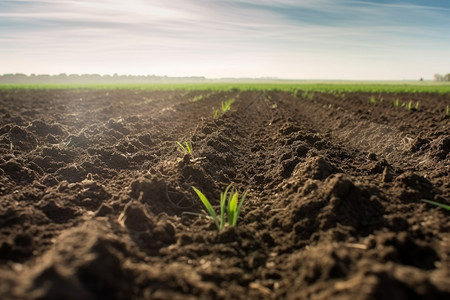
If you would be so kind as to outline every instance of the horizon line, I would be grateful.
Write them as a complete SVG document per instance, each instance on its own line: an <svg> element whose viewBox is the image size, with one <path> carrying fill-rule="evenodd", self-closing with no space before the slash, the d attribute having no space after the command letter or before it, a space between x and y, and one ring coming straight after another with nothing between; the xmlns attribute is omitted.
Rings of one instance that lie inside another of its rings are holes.
<svg viewBox="0 0 450 300"><path fill-rule="evenodd" d="M208 81L219 81L234 80L243 81L247 80L252 81L316 81L325 82L329 81L340 82L437 82L433 79L426 79L422 77L418 79L348 79L326 78L285 78L273 76L249 77L208 77L200 75L190 75L174 76L150 74L141 74L99 73L26 73L19 72L15 73L6 73L0 74L0 77L23 77L30 78L39 77L64 78L71 79L68 77L87 77L92 76L99 77L102 79L111 79L123 77L127 77L131 79L134 77L144 79L152 79L151 77L158 79L186 79Z"/></svg>

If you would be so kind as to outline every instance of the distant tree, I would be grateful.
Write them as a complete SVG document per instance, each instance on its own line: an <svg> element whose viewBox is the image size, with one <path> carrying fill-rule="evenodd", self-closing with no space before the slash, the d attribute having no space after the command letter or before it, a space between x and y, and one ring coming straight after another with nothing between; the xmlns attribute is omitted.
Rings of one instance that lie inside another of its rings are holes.
<svg viewBox="0 0 450 300"><path fill-rule="evenodd" d="M434 81L439 82L445 81L444 80L444 76L440 74L435 74L434 77Z"/></svg>
<svg viewBox="0 0 450 300"><path fill-rule="evenodd" d="M450 82L450 73L448 73L444 76L444 80L448 82Z"/></svg>

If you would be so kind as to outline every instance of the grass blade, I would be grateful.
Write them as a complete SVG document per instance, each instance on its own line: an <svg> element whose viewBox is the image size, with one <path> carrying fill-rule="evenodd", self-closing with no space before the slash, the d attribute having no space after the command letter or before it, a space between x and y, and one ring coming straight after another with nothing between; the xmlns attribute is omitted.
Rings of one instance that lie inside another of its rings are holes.
<svg viewBox="0 0 450 300"><path fill-rule="evenodd" d="M233 184L229 184L223 193L219 194L221 195L220 204L220 210L221 218L220 220L221 222L220 226L222 229L225 224L225 214L227 198L228 192L232 185ZM228 215L228 210L227 213Z"/></svg>
<svg viewBox="0 0 450 300"><path fill-rule="evenodd" d="M448 205L447 205L437 202L429 200L424 199L421 201L428 203L439 207L450 211L450 206Z"/></svg>
<svg viewBox="0 0 450 300"><path fill-rule="evenodd" d="M200 199L201 200L210 216L212 217L216 225L219 230L221 229L221 224L220 224L216 214L212 206L204 194L200 191L194 187L192 187L193 189L197 194Z"/></svg>
<svg viewBox="0 0 450 300"><path fill-rule="evenodd" d="M235 226L237 218L236 216L238 197L238 192L233 192L231 196L230 194L230 198L228 208L228 221L229 225L234 226Z"/></svg>
<svg viewBox="0 0 450 300"><path fill-rule="evenodd" d="M189 142L186 141L185 144L186 144L186 148L188 152L188 153L192 155L192 152Z"/></svg>
<svg viewBox="0 0 450 300"><path fill-rule="evenodd" d="M220 211L218 216L215 212L211 204L203 193L196 188L192 187L194 191L195 191L205 207L207 212L214 221L219 231L228 223L229 226L235 227L241 210L242 205L246 198L247 192L245 192L239 202L239 192L234 188L232 183L226 187L225 191L220 193Z"/></svg>
<svg viewBox="0 0 450 300"><path fill-rule="evenodd" d="M226 193L222 193L221 191L220 198L220 223L219 230L222 229L225 223L225 211L226 197Z"/></svg>
<svg viewBox="0 0 450 300"><path fill-rule="evenodd" d="M185 147L179 142L176 142L179 147L179 151L183 153L187 152L186 151Z"/></svg>
<svg viewBox="0 0 450 300"><path fill-rule="evenodd" d="M237 220L239 216L241 209L242 206L245 200L247 194L247 190L243 195L237 207L235 221L233 226L236 226Z"/></svg>

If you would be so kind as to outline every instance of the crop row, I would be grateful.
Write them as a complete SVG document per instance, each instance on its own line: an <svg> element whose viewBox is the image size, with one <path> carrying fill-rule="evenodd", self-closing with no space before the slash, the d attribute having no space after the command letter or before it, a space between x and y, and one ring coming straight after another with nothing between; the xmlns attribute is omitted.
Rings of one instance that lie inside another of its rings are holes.
<svg viewBox="0 0 450 300"><path fill-rule="evenodd" d="M355 82L348 81L342 82L281 81L280 81L273 83L245 83L241 82L235 83L214 82L196 83L168 83L146 84L43 84L39 85L21 84L0 84L0 89L116 89L139 90L162 90L209 91L213 92L222 91L285 91L295 93L300 91L307 92L340 93L364 92L371 93L438 93L445 94L450 93L450 84L446 83L424 82Z"/></svg>
<svg viewBox="0 0 450 300"><path fill-rule="evenodd" d="M241 209L246 197L247 193L246 191L239 200L239 193L231 182L226 188L225 191L220 193L219 210L218 215L211 203L207 198L200 190L193 186L192 187L206 210L207 211L202 213L186 212L182 214L192 215L202 217L206 217L212 220L220 232L225 226L229 226L236 227ZM190 160L195 161L194 152L191 141L185 141L184 143L180 142L176 142L178 150L185 156L188 156ZM231 105L235 102L234 98L221 103L221 110L215 108L213 118L216 119L231 109ZM422 201L446 210L450 210L450 206L445 204L425 199L422 199ZM413 105L412 100L407 103L402 103L402 106L409 110L417 110L419 106L419 102ZM301 93L302 98L306 100L314 100L314 93ZM379 102L383 102L383 99L380 95L378 98L372 97L369 99L370 103L375 104ZM400 106L400 102L397 98L394 102L394 106ZM202 100L202 98L198 95L193 102ZM446 116L448 116L448 105L447 107Z"/></svg>

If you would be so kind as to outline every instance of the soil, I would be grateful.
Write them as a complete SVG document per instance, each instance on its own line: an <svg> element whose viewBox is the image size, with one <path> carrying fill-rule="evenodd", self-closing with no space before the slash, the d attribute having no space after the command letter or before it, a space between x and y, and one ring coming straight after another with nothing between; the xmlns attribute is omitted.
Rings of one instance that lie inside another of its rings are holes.
<svg viewBox="0 0 450 300"><path fill-rule="evenodd" d="M450 212L420 201L424 199L450 204L450 119L445 116L446 106L450 104L450 94L336 94L241 91L207 92L99 90L0 90L0 299L410 299L450 299ZM216 206L221 191L232 182L241 193L248 192L236 227L227 226L219 232L211 219L186 213L201 213L205 209L191 187L199 188ZM230 111L214 119L212 110L231 97L235 99ZM193 157L178 151L177 142L192 141ZM401 103L420 102L418 109L393 106L395 98ZM373 95L378 103L369 102Z"/></svg>

